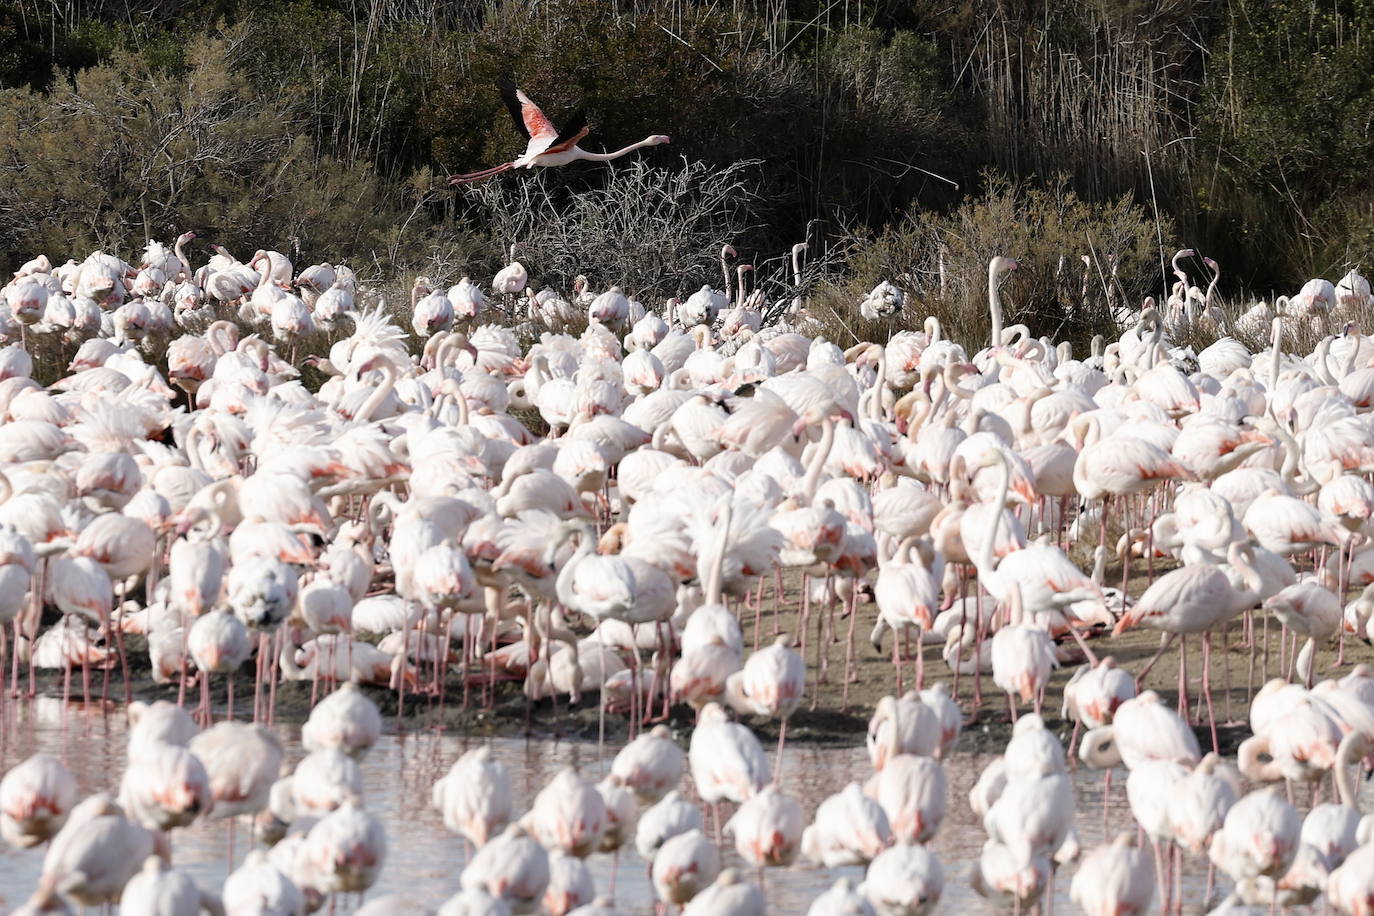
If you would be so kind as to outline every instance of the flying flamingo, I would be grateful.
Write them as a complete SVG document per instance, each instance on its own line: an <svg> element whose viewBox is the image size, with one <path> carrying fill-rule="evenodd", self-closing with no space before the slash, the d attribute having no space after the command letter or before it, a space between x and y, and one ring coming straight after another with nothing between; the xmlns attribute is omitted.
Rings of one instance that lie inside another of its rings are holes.
<svg viewBox="0 0 1374 916"><path fill-rule="evenodd" d="M610 153L588 153L576 144L589 133L583 113L575 113L561 132L541 110L509 80L501 80L497 85L518 131L529 140L525 152L515 160L477 172L451 176L449 184L459 184L485 179L512 169L523 168L561 166L576 160L611 161L640 148L661 145L670 142L667 135L652 135L639 142Z"/></svg>

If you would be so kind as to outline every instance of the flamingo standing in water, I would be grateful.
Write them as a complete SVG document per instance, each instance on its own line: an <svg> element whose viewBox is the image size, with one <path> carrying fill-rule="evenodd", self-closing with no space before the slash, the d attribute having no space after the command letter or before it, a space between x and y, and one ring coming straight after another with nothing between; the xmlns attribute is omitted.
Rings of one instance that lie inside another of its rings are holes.
<svg viewBox="0 0 1374 916"><path fill-rule="evenodd" d="M773 645L754 653L746 660L742 670L730 675L726 681L726 697L736 710L780 719L778 748L774 771L774 782L780 781L787 719L799 706L805 689L806 669L804 660L792 647L790 636L783 634L778 637Z"/></svg>
<svg viewBox="0 0 1374 916"><path fill-rule="evenodd" d="M488 178L512 169L561 166L577 160L610 161L641 148L667 144L670 138L665 135L652 135L634 144L610 153L589 153L576 144L590 132L584 115L580 112L573 115L562 130L558 129L537 105L508 79L497 84L517 130L529 140L525 152L514 160L481 171L451 176L448 183L456 185Z"/></svg>

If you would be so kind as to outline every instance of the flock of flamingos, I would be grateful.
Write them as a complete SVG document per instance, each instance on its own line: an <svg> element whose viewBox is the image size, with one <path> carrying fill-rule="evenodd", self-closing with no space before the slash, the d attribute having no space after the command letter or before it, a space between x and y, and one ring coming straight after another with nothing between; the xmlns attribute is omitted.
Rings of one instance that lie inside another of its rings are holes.
<svg viewBox="0 0 1374 916"><path fill-rule="evenodd" d="M819 336L800 297L782 325L760 328L761 296L721 253L724 285L649 309L615 289L534 290L517 256L487 284L414 282L409 329L367 299L345 265L297 266L274 250L241 262L222 248L193 268L187 232L170 248L152 241L135 264L101 252L58 266L38 256L2 288L0 348L0 604L8 704L43 683L128 712L127 766L116 786L80 786L58 758L38 753L0 780L0 836L43 860L36 888L5 888L31 914L119 902L123 914L301 914L369 889L384 866L388 838L363 796L359 762L383 729L376 702L488 704L517 685L531 701L594 702L629 734L602 781L565 769L531 799L513 799L511 774L483 748L464 754L433 788L433 805L473 849L447 902L371 899L358 912L610 916L626 903L594 885L584 859L630 846L647 862L658 905L693 916L764 913L764 869L864 866L811 903L810 915L916 916L936 909L951 871L927 848L950 804L944 767L968 716L1015 719L1004 749L968 798L988 837L977 862L957 864L979 894L1008 911L1048 907L1057 870L1071 876L1071 899L1091 916L1182 911L1184 859L1201 861L1225 913L1313 904L1354 916L1374 913L1374 819L1357 806L1374 739L1374 673L1361 663L1374 601L1374 343L1349 320L1372 304L1364 278L1309 282L1293 299L1228 317L1184 272L1164 305L1148 301L1120 338L1085 355L1002 321L999 288L1018 264L1000 256L989 263L990 340L974 352L943 336L937 321L845 349ZM823 679L847 706L863 637L891 658L894 692L877 703L866 738L873 774L806 811L781 779L786 720ZM1071 768L1126 769L1125 793L1139 829L1089 851L1077 844ZM178 829L206 817L250 833L252 848L213 894L174 867ZM1179 662L1178 700L1150 691L1109 653L1133 627L1161 631L1156 661ZM272 720L281 680L310 680L313 705L300 735L308 756L290 770ZM1232 657L1249 669L1250 695L1247 736L1233 762L1222 756L1216 728L1230 720ZM1046 683L1059 664L1080 664L1062 694L1071 747L1041 717ZM918 326L896 287L882 283L858 308ZM675 703L697 710L685 747L662 722ZM1202 325L1219 338L1196 354L1170 340ZM768 750L737 715L781 722ZM132 702L132 685L150 669L159 701ZM39 353L63 353L64 375L34 366ZM306 363L326 380L313 392L300 381ZM1224 675L1226 708L1209 690ZM1103 581L1114 556L1123 581ZM1306 356L1291 341L1321 339Z"/></svg>

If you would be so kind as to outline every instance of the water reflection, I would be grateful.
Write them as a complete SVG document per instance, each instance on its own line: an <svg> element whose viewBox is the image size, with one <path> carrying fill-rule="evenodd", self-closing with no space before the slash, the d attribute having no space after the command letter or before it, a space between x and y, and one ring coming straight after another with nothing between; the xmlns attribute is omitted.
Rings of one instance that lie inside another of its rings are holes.
<svg viewBox="0 0 1374 916"><path fill-rule="evenodd" d="M386 824L391 851L374 892L403 891L436 905L456 891L466 854L463 841L445 830L438 812L430 807L431 787L461 753L485 741L511 771L519 811L523 812L543 784L565 765L577 767L594 782L607 772L614 748L599 756L594 744L513 739L473 739L428 733L386 735L363 762L367 804ZM61 702L54 700L15 701L5 698L0 736L0 765L7 769L36 751L47 751L65 760L85 794L105 788L116 791L124 766L124 716L67 707L65 721ZM968 875L985 837L966 800L987 756L960 753L945 762L951 794L949 813L933 846L945 869L944 912L996 912L968 888ZM809 816L824 797L871 774L864 748L824 748L797 744L788 748L784 773L785 789L800 799ZM1133 828L1123 791L1125 772L1118 771L1104 817L1102 774L1082 770L1074 779L1078 834L1085 852L1120 830ZM219 888L227 871L227 832L223 823L200 823L175 833L174 859L205 888ZM861 881L861 868L819 869L798 867L766 874L766 892L773 912L804 913L811 900L844 873ZM36 883L43 851L17 852L6 847L0 857L0 884L8 907L22 901ZM652 892L643 863L629 844L616 871L616 897L626 912L652 912ZM1206 871L1199 861L1189 862L1184 900L1201 900ZM598 854L588 861L600 890L611 886L612 857ZM303 755L297 726L278 727L293 763ZM1071 868L1062 870L1055 883L1056 908L1067 913ZM236 855L241 860L245 849L241 830ZM731 847L726 852L726 861L740 864Z"/></svg>

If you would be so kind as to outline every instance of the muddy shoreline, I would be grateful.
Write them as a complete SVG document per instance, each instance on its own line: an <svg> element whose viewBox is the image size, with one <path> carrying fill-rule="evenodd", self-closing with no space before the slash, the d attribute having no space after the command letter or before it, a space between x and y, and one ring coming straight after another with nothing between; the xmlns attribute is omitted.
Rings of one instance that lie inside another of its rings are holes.
<svg viewBox="0 0 1374 916"><path fill-rule="evenodd" d="M857 606L853 672L846 703L842 684L848 623L838 606L828 620L821 609L807 645L808 681L806 699L788 721L787 740L823 746L855 746L864 743L868 720L879 698L896 690L890 653L877 654L866 638L878 615L872 601ZM458 735L554 738L596 741L601 727L597 695L587 694L571 709L566 697L529 703L518 680L499 681L494 688L494 702L486 709L480 687L470 687L467 708L463 707L463 686L456 670L450 668L444 698L407 692L399 719L396 691L364 685L363 689L382 710L388 729L404 732L436 730ZM1223 654L1221 633L1214 635L1212 681L1220 747L1230 754L1247 735L1248 697L1269 678L1279 675L1278 626L1271 622L1268 672L1245 645L1242 618L1229 626ZM972 702L973 676L959 677L957 696L966 718L956 750L971 752L1001 751L1010 735L1006 700L986 674L981 677L982 701L975 715ZM1159 647L1159 631L1138 628L1115 638L1093 633L1087 643L1099 657L1111 654L1123 668L1137 672ZM137 701L177 700L177 686L154 683L144 641L135 635L126 637L130 696ZM1081 650L1069 643L1068 660L1053 673L1041 711L1049 726L1068 743L1074 724L1061 716L1062 690L1081 660ZM791 606L775 616L769 589L756 641L753 613L741 614L746 652L770 642L775 632L794 633L797 613ZM301 723L309 715L313 686L307 681L282 681L277 688L274 723ZM1343 676L1356 662L1374 663L1374 649L1356 640L1346 641L1344 667L1333 672L1336 644L1323 647L1317 657L1316 678ZM1178 643L1151 670L1144 686L1157 691L1171 705L1177 704ZM924 650L925 687L943 682L954 695L956 679L940 655L940 645L927 645ZM235 717L246 721L253 712L251 662L236 678ZM1189 690L1195 714L1200 700L1201 639L1193 638L1187 644ZM673 706L665 723L679 736L689 735L696 715L688 705ZM618 712L605 715L605 739L613 743L628 740L628 718ZM37 695L60 698L63 688L62 672L38 671ZM216 675L210 683L214 719L227 715L227 679ZM123 710L124 688L120 671L111 671L106 709L111 715ZM777 740L778 722L755 717L741 716L766 745ZM1143 563L1137 575L1133 564L1130 593L1137 597L1147 584ZM1196 728L1201 748L1211 749L1204 707ZM92 704L98 703L104 672L91 671ZM72 674L72 703L82 703L80 672ZM913 684L914 662L907 662L902 673L907 690ZM192 686L184 699L189 708L199 703L199 686ZM820 660L828 669L823 683L815 678ZM824 627L820 657L816 651L817 626ZM1108 571L1108 581L1120 581L1120 567ZM27 686L27 668L21 665L20 687ZM1258 613L1254 631L1257 641L1262 632ZM797 584L787 588L795 597Z"/></svg>

